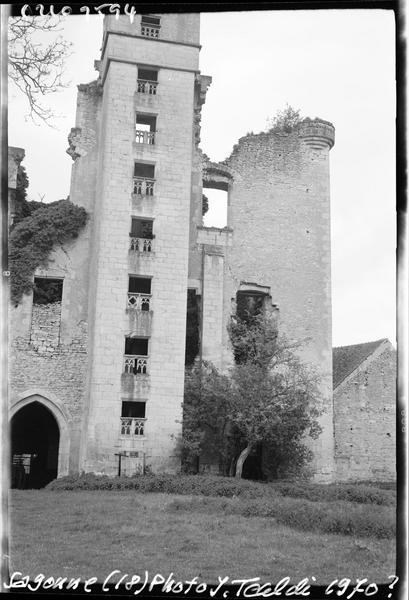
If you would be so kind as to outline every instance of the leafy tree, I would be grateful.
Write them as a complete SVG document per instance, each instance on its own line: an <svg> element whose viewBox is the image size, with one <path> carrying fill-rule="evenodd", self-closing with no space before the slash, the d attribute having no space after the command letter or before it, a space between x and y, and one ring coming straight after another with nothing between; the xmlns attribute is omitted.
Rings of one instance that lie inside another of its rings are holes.
<svg viewBox="0 0 409 600"><path fill-rule="evenodd" d="M236 356L239 350L240 359L232 372L234 397L233 402L234 410L231 415L232 421L246 442L238 458L236 469L236 477L241 477L245 460L258 444L263 443L275 448L281 457L297 454L309 458L309 452L299 452L305 433L315 438L321 432L316 419L319 415L318 406L319 402L318 377L312 369L305 366L294 352L296 347L278 335L274 315L265 311L245 320L238 318L233 319L229 328L230 339Z"/></svg>
<svg viewBox="0 0 409 600"><path fill-rule="evenodd" d="M204 361L200 364L196 363L191 369L186 369L183 414L183 463L186 470L197 470L195 463L204 452L210 447L218 454L220 469L224 472L228 453L229 439L228 435L229 413L229 400L231 396L231 382L230 377L220 374L211 363Z"/></svg>
<svg viewBox="0 0 409 600"><path fill-rule="evenodd" d="M42 104L42 97L68 86L63 80L65 62L70 53L71 43L59 36L52 35L61 31L60 26L62 18L58 16L35 17L23 16L9 18L8 38L9 79L15 85L17 89L25 95L29 105L29 112L27 116L35 123L39 120L48 124L50 120L54 115L51 109ZM44 35L49 38L48 43L43 43Z"/></svg>
<svg viewBox="0 0 409 600"><path fill-rule="evenodd" d="M296 110L287 103L284 109L277 111L275 116L267 120L267 132L275 132L277 133L282 132L289 133L293 131L298 125L302 121L302 117L300 115L300 109Z"/></svg>
<svg viewBox="0 0 409 600"><path fill-rule="evenodd" d="M296 347L277 334L276 322L272 314L261 313L245 320L235 317L229 327L230 337L237 362L228 375L221 375L213 366L206 363L202 370L199 366L187 376L184 407L184 431L185 447L198 458L210 443L217 452L226 474L226 466L234 459L236 477L241 477L246 458L262 443L270 457L272 475L276 477L301 468L313 456L305 445L305 436L317 437L321 431L318 422L320 398L317 375L312 369L303 364L295 353Z"/></svg>

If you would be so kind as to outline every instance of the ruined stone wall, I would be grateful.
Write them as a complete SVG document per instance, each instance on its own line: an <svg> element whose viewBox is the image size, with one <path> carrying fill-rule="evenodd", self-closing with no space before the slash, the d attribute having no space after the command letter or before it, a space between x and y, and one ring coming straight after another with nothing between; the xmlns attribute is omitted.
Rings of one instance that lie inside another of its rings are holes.
<svg viewBox="0 0 409 600"><path fill-rule="evenodd" d="M9 310L9 397L10 407L14 406L17 402L34 394L40 395L53 403L64 412L67 418L70 451L68 465L70 471L78 473L79 465L80 434L87 395L87 352L88 338L87 315L87 289L86 285L89 242L89 225L75 241L54 249L49 258L48 265L36 270L35 275L44 277L59 278L63 280L62 301L53 304L33 305L33 293L25 294L17 307L12 306Z"/></svg>
<svg viewBox="0 0 409 600"><path fill-rule="evenodd" d="M202 292L203 296L202 307L202 358L213 363L220 370L223 365L223 346L222 342L223 336L223 294L225 267L225 250L232 242L232 230L224 229L200 227L197 231L197 241L200 251L203 255L202 272Z"/></svg>
<svg viewBox="0 0 409 600"><path fill-rule="evenodd" d="M396 352L388 341L386 342L343 382L334 391L335 455L337 480L385 480L390 481L396 479Z"/></svg>
<svg viewBox="0 0 409 600"><path fill-rule="evenodd" d="M94 293L95 313L92 317L92 346L89 413L85 427L83 466L85 470L116 473L118 462L115 452L126 450L146 452L146 463L155 470L176 470L181 463L177 454L177 442L181 432L188 263L189 207L191 190L194 80L198 62L198 50L131 36L112 36L108 34L106 55L116 59L101 62L101 78L103 82L103 96L97 186L98 210L95 215L94 268ZM149 323L142 324L132 318L127 307L128 275L152 277L152 315ZM135 375L124 373L124 354L125 336L146 336L147 326L149 330L148 375ZM120 435L121 404L125 400L146 401L146 420L145 436L141 439L126 439ZM153 219L153 250L148 254L139 254L130 250L130 225L132 216ZM153 196L134 197L132 193L132 184L134 161L155 164L155 187ZM154 145L136 144L135 139L135 112L157 115L157 134ZM137 93L138 64L159 66L157 95Z"/></svg>
<svg viewBox="0 0 409 600"><path fill-rule="evenodd" d="M269 287L273 304L279 305L279 330L290 339L305 342L299 352L304 361L316 367L321 376L325 412L321 418L323 433L313 445L315 458L312 467L317 477L328 480L333 476L332 369L331 314L330 235L329 172L329 149L333 143L334 129L325 122L312 121L290 134L262 133L241 138L226 163L231 170L234 181L229 185L228 206L228 224L233 230L232 248L226 248L226 261L224 295L224 324L223 331L224 361L227 366L231 360L231 351L226 328L240 282L250 282Z"/></svg>
<svg viewBox="0 0 409 600"><path fill-rule="evenodd" d="M61 301L48 304L33 304L32 309L30 336L30 343L34 350L40 354L52 354L58 348L60 341Z"/></svg>
<svg viewBox="0 0 409 600"><path fill-rule="evenodd" d="M94 208L98 158L99 133L101 114L102 89L98 80L89 84L79 85L77 100L76 125L71 129L68 139L69 146L67 152L73 160L71 176L70 199L73 203L84 207L92 215Z"/></svg>
<svg viewBox="0 0 409 600"><path fill-rule="evenodd" d="M52 335L49 339L45 334L45 343L49 348L45 351L40 347L23 337L17 337L12 341L10 356L13 365L10 371L10 384L16 397L29 390L38 389L51 392L52 396L58 397L72 419L81 419L82 413L87 366L86 357L87 333L85 323L78 332L78 337L67 344L60 344L51 350L51 344L55 343Z"/></svg>

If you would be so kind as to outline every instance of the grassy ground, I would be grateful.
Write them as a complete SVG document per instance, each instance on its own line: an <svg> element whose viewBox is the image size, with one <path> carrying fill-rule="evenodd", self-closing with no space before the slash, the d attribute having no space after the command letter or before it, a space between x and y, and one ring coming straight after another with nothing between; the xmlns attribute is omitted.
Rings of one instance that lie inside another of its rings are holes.
<svg viewBox="0 0 409 600"><path fill-rule="evenodd" d="M214 511L205 512L206 508L194 507L187 510L180 510L182 499L185 503L189 498L168 494L104 491L86 491L12 490L10 494L10 569L33 577L39 573L54 576L87 578L95 575L102 581L115 568L124 573L143 575L145 569L151 574L160 573L166 577L172 572L182 581L198 576L201 581L215 582L218 575L233 578L258 577L266 581L276 581L288 575L294 580L315 576L318 584L324 584L341 577L367 577L369 581L388 582L388 575L395 572L395 540L312 533L277 524L272 518L247 517Z"/></svg>

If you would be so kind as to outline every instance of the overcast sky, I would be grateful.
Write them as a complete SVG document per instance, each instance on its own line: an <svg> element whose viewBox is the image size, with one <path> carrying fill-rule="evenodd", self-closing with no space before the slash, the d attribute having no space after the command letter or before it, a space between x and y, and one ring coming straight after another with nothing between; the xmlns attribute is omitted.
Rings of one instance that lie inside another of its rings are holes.
<svg viewBox="0 0 409 600"><path fill-rule="evenodd" d="M202 113L201 148L214 161L227 158L238 138L250 131L259 132L265 128L267 119L283 108L287 102L306 116L318 116L333 123L336 130L336 143L330 154L331 178L333 323L333 345L355 344L386 337L395 343L395 97L394 15L392 11L365 10L267 11L201 14L201 72L213 78ZM9 89L9 145L23 147L27 153L24 162L30 180L29 197L35 200L51 201L68 196L72 161L66 153L68 131L75 125L76 85L97 78L92 62L99 57L102 35L102 17L71 16L66 19L63 35L73 43L73 53L68 61L66 79L71 82L67 89L49 98L48 103L62 117L54 119L55 129L33 125L24 119L27 109L24 98ZM209 215L208 223L224 225L222 205Z"/></svg>

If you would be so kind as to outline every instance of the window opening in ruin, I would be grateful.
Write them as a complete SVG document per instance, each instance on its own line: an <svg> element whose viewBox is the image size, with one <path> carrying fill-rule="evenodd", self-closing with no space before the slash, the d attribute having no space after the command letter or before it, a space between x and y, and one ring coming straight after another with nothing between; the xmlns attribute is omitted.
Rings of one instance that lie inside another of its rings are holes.
<svg viewBox="0 0 409 600"><path fill-rule="evenodd" d="M129 278L128 291L133 293L151 294L151 278L148 278L130 275Z"/></svg>
<svg viewBox="0 0 409 600"><path fill-rule="evenodd" d="M141 219L136 217L132 217L131 226L131 237L138 237L150 239L154 238L153 233L153 220L147 219Z"/></svg>
<svg viewBox="0 0 409 600"><path fill-rule="evenodd" d="M133 189L133 194L140 196L153 196L154 191L155 175L155 165L143 163L134 162Z"/></svg>
<svg viewBox="0 0 409 600"><path fill-rule="evenodd" d="M137 177L150 179L154 179L155 175L155 165L151 164L141 163L134 162L134 176Z"/></svg>
<svg viewBox="0 0 409 600"><path fill-rule="evenodd" d="M127 302L128 307L138 310L146 311L150 311L151 293L151 278L146 278L129 275Z"/></svg>
<svg viewBox="0 0 409 600"><path fill-rule="evenodd" d="M153 251L153 220L149 220L132 217L131 223L130 240L130 249L136 252L149 253Z"/></svg>
<svg viewBox="0 0 409 600"><path fill-rule="evenodd" d="M154 145L155 141L156 125L156 116L147 115L145 114L137 113L135 123L135 139L136 143Z"/></svg>
<svg viewBox="0 0 409 600"><path fill-rule="evenodd" d="M146 402L136 401L122 401L122 409L121 416L126 417L132 417L145 418L146 410Z"/></svg>
<svg viewBox="0 0 409 600"><path fill-rule="evenodd" d="M158 38L160 30L160 17L148 15L141 15L141 35L148 37L154 38Z"/></svg>
<svg viewBox="0 0 409 600"><path fill-rule="evenodd" d="M63 279L39 278L34 278L33 295L33 304L38 305L55 303L57 302L62 302Z"/></svg>
<svg viewBox="0 0 409 600"><path fill-rule="evenodd" d="M207 200L208 209L205 213L203 219L203 223L205 227L212 227L223 228L227 226L227 217L228 195L227 191L219 189L206 188L205 193Z"/></svg>
<svg viewBox="0 0 409 600"><path fill-rule="evenodd" d="M136 375L141 374L147 374L148 356L148 338L140 338L127 336L125 340L124 372Z"/></svg>
<svg viewBox="0 0 409 600"><path fill-rule="evenodd" d="M121 435L134 436L143 436L146 418L146 403L139 401L122 401L121 420Z"/></svg>
<svg viewBox="0 0 409 600"><path fill-rule="evenodd" d="M200 346L200 303L201 297L197 295L195 289L187 289L187 304L186 327L186 338L185 361L185 366L192 366L199 352Z"/></svg>
<svg viewBox="0 0 409 600"><path fill-rule="evenodd" d="M152 69L143 68L139 67L138 70L138 79L146 80L148 81L157 82L158 78L158 70Z"/></svg>
<svg viewBox="0 0 409 600"><path fill-rule="evenodd" d="M138 68L138 85L137 89L138 93L142 93L152 95L156 95L157 91L158 81L158 70L149 69L143 68Z"/></svg>
<svg viewBox="0 0 409 600"><path fill-rule="evenodd" d="M148 338L126 337L125 340L125 355L133 355L148 356Z"/></svg>
<svg viewBox="0 0 409 600"><path fill-rule="evenodd" d="M237 292L236 299L236 313L239 318L247 322L251 320L254 317L262 313L265 303L266 294L262 294L243 292Z"/></svg>

